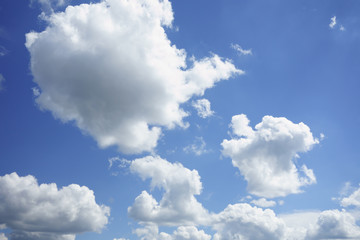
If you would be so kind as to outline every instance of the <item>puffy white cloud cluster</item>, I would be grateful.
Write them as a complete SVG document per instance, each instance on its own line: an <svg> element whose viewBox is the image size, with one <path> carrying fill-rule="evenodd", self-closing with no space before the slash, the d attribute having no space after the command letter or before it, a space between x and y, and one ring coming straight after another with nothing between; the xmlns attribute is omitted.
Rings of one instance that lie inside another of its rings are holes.
<svg viewBox="0 0 360 240"><path fill-rule="evenodd" d="M181 240L190 239L207 240L211 239L215 240L236 239L249 240L253 239L262 240L304 240L327 239L359 239L360 229L356 222L359 218L351 212L334 210L294 213L278 216L270 209L264 209L245 203L230 204L222 211L218 213L210 213L193 197L201 193L202 185L198 171L188 169L179 163L171 163L157 156L149 156L133 160L130 164L131 172L140 176L143 180L150 179L151 188L159 188L165 191L159 203L147 191L143 191L135 200L134 204L128 208L129 215L140 222L144 226L133 231L141 240ZM261 198L256 200L252 200L252 204L256 204L263 207L271 207L277 203ZM177 226L176 230L171 234L159 231L159 226ZM213 237L201 230L195 226L208 226L216 232Z"/></svg>
<svg viewBox="0 0 360 240"><path fill-rule="evenodd" d="M360 227L356 224L356 220L353 215L348 212L344 210L340 211L336 209L332 210L323 211L318 218L316 224L313 228L308 231L307 239L315 239L313 240L322 239L360 239Z"/></svg>
<svg viewBox="0 0 360 240"><path fill-rule="evenodd" d="M275 240L282 239L285 233L285 224L281 219L277 218L274 212L268 209L264 210L260 208L250 206L249 204L244 203L240 204L229 205L225 210L214 217L213 228L218 231L214 236L214 240L240 239L245 240L257 239L258 240L269 240L273 239Z"/></svg>
<svg viewBox="0 0 360 240"><path fill-rule="evenodd" d="M135 230L135 232L140 238L141 236L141 240L209 240L211 239L211 235L206 234L203 230L198 230L196 227L192 226L181 226L176 229L171 235L167 233L163 232L159 232L158 227L153 225L148 225L143 228L139 228Z"/></svg>
<svg viewBox="0 0 360 240"><path fill-rule="evenodd" d="M202 118L206 118L212 116L214 113L215 112L211 110L211 104L209 100L205 99L199 99L193 102L192 101L192 106L196 109L198 116L200 116Z"/></svg>
<svg viewBox="0 0 360 240"><path fill-rule="evenodd" d="M151 223L161 225L183 225L204 223L209 219L209 214L197 200L194 196L200 194L202 190L202 185L199 174L196 170L189 170L179 163L171 163L157 156L147 156L147 157L136 159L131 163L130 168L131 172L139 175L143 180L151 178L151 188L157 187L165 191L161 200L158 203L155 198L146 191L143 191L135 200L134 205L128 208L129 215L135 219L143 223Z"/></svg>
<svg viewBox="0 0 360 240"><path fill-rule="evenodd" d="M298 169L293 160L299 157L297 153L309 151L318 141L313 136L308 126L303 123L295 124L285 118L277 118L270 116L263 117L262 122L256 125L254 130L249 125L249 121L245 114L233 116L231 124L232 131L235 136L229 140L222 141L223 155L230 157L234 166L238 168L248 183L248 191L255 195L270 198L301 192L301 187L307 185L315 183L316 179L312 170L303 165Z"/></svg>
<svg viewBox="0 0 360 240"><path fill-rule="evenodd" d="M15 172L4 176L0 176L0 224L5 224L7 228L12 229L11 240L30 240L34 239L39 240L71 240L75 239L75 234L84 232L93 231L99 232L108 222L108 217L110 213L109 207L102 205L101 206L96 203L94 193L86 187L74 184L58 189L55 183L38 185L36 178L30 175L23 177L18 176Z"/></svg>
<svg viewBox="0 0 360 240"><path fill-rule="evenodd" d="M176 48L167 37L164 27L171 27L173 19L172 7L168 0L105 0L98 3L68 6L64 12L54 13L47 17L48 27L42 32L31 32L26 35L26 46L31 56L31 71L40 91L36 101L41 109L48 110L57 118L65 122L73 121L84 132L95 138L101 148L116 145L123 153L138 153L151 150L156 146L163 127L171 129L176 126L187 127L183 120L187 113L179 106L194 96L202 96L206 89L213 87L215 83L241 73L229 60L225 60L214 54L209 57L198 60L193 59L191 67L186 66L186 50Z"/></svg>

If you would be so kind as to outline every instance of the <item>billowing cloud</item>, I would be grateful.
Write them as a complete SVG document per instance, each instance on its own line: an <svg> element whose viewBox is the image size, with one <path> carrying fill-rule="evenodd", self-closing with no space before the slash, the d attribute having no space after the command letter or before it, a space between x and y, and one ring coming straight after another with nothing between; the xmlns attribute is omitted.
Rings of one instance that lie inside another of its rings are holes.
<svg viewBox="0 0 360 240"><path fill-rule="evenodd" d="M330 20L329 26L330 28L334 28L337 23L336 20L336 16L333 16Z"/></svg>
<svg viewBox="0 0 360 240"><path fill-rule="evenodd" d="M351 206L360 207L360 187L354 191L350 196L346 197L345 197L341 200L341 204L343 207L347 207Z"/></svg>
<svg viewBox="0 0 360 240"><path fill-rule="evenodd" d="M186 50L176 48L167 37L165 27L171 27L173 19L172 7L168 0L132 0L105 0L98 3L68 6L64 12L54 13L47 17L48 26L42 33L31 32L26 35L26 46L31 56L31 71L40 91L36 101L41 109L51 111L54 116L64 122L73 122L84 132L95 138L101 148L115 145L124 153L139 153L145 151L152 151L161 135L162 128L172 129L177 126L186 127L183 118L188 115L180 106L194 96L202 96L206 89L213 87L215 83L241 73L229 60L225 60L214 54L209 57L198 60L193 59L190 66L186 66Z"/></svg>
<svg viewBox="0 0 360 240"><path fill-rule="evenodd" d="M192 101L192 105L197 111L198 116L200 116L202 118L206 118L211 116L215 113L211 110L211 103L206 99L199 99L193 102Z"/></svg>
<svg viewBox="0 0 360 240"><path fill-rule="evenodd" d="M251 203L259 207L265 207L263 208L272 207L276 206L276 202L271 200L268 200L264 198L259 198L261 199L255 199L251 201Z"/></svg>
<svg viewBox="0 0 360 240"><path fill-rule="evenodd" d="M15 172L11 174L0 177L0 223L13 230L10 240L29 240L34 239L39 240L43 239L52 240L71 240L75 239L75 234L84 232L93 231L99 232L108 222L108 217L111 210L106 206L96 204L94 193L86 187L74 184L58 189L56 184L38 184L36 179L31 175L23 177L18 176Z"/></svg>
<svg viewBox="0 0 360 240"><path fill-rule="evenodd" d="M272 210L268 209L264 210L260 208L250 206L249 204L244 203L240 204L229 205L225 210L216 216L213 224L213 228L218 231L214 236L213 240L222 240L233 239L250 240L254 239L261 240L276 240L283 239L286 229L286 227L283 220L279 219Z"/></svg>
<svg viewBox="0 0 360 240"><path fill-rule="evenodd" d="M211 235L206 234L203 230L198 230L196 227L192 226L181 226L176 229L171 235L167 233L161 232L159 233L158 227L153 225L148 225L150 226L146 226L143 228L139 228L135 230L135 232L140 238L141 236L141 240L209 240L211 239Z"/></svg>
<svg viewBox="0 0 360 240"><path fill-rule="evenodd" d="M236 50L237 53L241 55L252 55L252 50L250 49L243 49L240 45L236 44L231 44L231 48L235 50Z"/></svg>
<svg viewBox="0 0 360 240"><path fill-rule="evenodd" d="M360 227L356 223L356 219L349 213L344 210L341 211L337 210L328 210L323 212L322 212L318 218L316 225L308 231L308 235L306 239L312 240L323 239L360 239Z"/></svg>
<svg viewBox="0 0 360 240"><path fill-rule="evenodd" d="M238 168L248 183L247 187L249 192L255 195L270 198L289 195L288 194L301 193L301 187L307 185L315 183L316 179L312 170L303 165L299 169L295 164L293 160L299 157L298 152L308 152L318 141L313 136L308 126L303 123L295 124L285 118L277 118L270 116L263 117L262 122L256 125L254 131L249 125L249 121L245 114L233 116L231 125L232 131L235 136L231 139L222 141L223 155L231 158L234 166Z"/></svg>
<svg viewBox="0 0 360 240"><path fill-rule="evenodd" d="M128 208L128 212L131 217L143 223L150 223L160 225L188 225L205 223L209 219L209 214L205 208L196 200L195 195L199 195L202 190L202 185L199 174L196 170L189 170L179 163L171 163L157 156L150 156L138 159L132 162L130 166L130 171L135 174L138 174L143 180L147 179L151 179L151 188L157 187L165 191L162 198L159 202L151 195L147 191L143 191L135 200L134 205Z"/></svg>
<svg viewBox="0 0 360 240"><path fill-rule="evenodd" d="M196 137L194 143L190 145L185 147L183 150L187 153L193 153L198 156L199 156L208 152L208 150L206 148L206 143L203 138L204 137Z"/></svg>

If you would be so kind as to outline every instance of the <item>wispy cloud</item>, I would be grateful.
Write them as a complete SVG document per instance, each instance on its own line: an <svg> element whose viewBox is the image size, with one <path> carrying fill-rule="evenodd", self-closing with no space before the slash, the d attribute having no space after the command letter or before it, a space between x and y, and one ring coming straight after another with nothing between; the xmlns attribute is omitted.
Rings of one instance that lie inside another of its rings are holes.
<svg viewBox="0 0 360 240"><path fill-rule="evenodd" d="M330 28L334 28L337 23L336 20L336 16L334 16L329 20L331 20L329 26Z"/></svg>
<svg viewBox="0 0 360 240"><path fill-rule="evenodd" d="M208 150L206 148L206 144L202 137L196 137L194 143L190 145L185 147L183 150L187 153L193 153L198 156L202 155L203 154L208 152Z"/></svg>
<svg viewBox="0 0 360 240"><path fill-rule="evenodd" d="M0 45L0 57L4 56L10 52L4 47L5 46Z"/></svg>
<svg viewBox="0 0 360 240"><path fill-rule="evenodd" d="M235 50L241 55L252 55L252 49L243 49L240 45L236 44L231 44L231 48Z"/></svg>
<svg viewBox="0 0 360 240"><path fill-rule="evenodd" d="M1 73L0 74L0 92L3 88L3 83L5 80L5 79Z"/></svg>

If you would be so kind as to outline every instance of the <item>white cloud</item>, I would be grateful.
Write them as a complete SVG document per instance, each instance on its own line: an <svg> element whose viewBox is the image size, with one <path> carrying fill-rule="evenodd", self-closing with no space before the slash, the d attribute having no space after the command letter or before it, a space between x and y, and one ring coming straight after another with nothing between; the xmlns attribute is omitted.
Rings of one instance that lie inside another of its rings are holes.
<svg viewBox="0 0 360 240"><path fill-rule="evenodd" d="M252 55L252 50L250 49L246 50L241 47L240 45L236 44L231 44L231 48L235 50L241 55Z"/></svg>
<svg viewBox="0 0 360 240"><path fill-rule="evenodd" d="M313 228L309 230L306 239L315 239L313 240L322 239L360 239L360 227L357 226L355 218L349 213L344 210L341 211L337 210L328 210L322 212L318 218L316 224Z"/></svg>
<svg viewBox="0 0 360 240"><path fill-rule="evenodd" d="M211 235L206 234L203 230L198 230L196 227L192 226L181 226L176 229L171 235L167 233L161 232L159 233L158 227L153 225L148 225L143 228L139 228L135 230L135 232L140 238L141 236L141 240L209 240L211 239Z"/></svg>
<svg viewBox="0 0 360 240"><path fill-rule="evenodd" d="M188 146L187 146L183 149L186 153L190 153L191 152L198 156L199 156L208 152L208 150L206 148L206 144L202 137L196 137L194 143Z"/></svg>
<svg viewBox="0 0 360 240"><path fill-rule="evenodd" d="M0 74L0 92L3 88L3 82L4 84L5 79L1 73Z"/></svg>
<svg viewBox="0 0 360 240"><path fill-rule="evenodd" d="M74 184L58 189L56 184L38 184L36 179L31 175L23 177L18 176L15 172L11 174L0 177L0 224L5 224L7 228L12 229L11 240L28 240L35 239L39 240L43 239L52 240L58 239L65 240L75 239L75 234L84 232L93 231L99 232L108 222L108 217L111 210L106 206L96 204L94 193L86 187Z"/></svg>
<svg viewBox="0 0 360 240"><path fill-rule="evenodd" d="M330 28L334 28L337 23L336 20L336 16L333 16L330 20L329 28L330 26Z"/></svg>
<svg viewBox="0 0 360 240"><path fill-rule="evenodd" d="M183 118L188 115L179 106L194 96L202 96L206 89L213 87L215 83L241 73L229 60L225 60L214 54L207 58L193 61L190 67L186 66L186 50L176 48L168 39L164 28L172 26L173 12L169 0L135 0L131 1L121 0L105 0L98 3L67 7L65 12L55 13L46 18L49 25L42 33L31 32L26 35L26 44L31 56L31 70L35 81L41 91L36 101L40 108L51 111L55 117L65 122L73 122L84 132L94 137L101 148L116 145L124 153L139 153L145 151L152 151L161 135L162 128L172 129L177 126L186 127Z"/></svg>
<svg viewBox="0 0 360 240"><path fill-rule="evenodd" d="M213 240L224 240L233 239L250 240L254 239L259 240L276 240L283 239L286 228L283 220L279 219L272 210L268 209L264 210L260 208L250 206L249 204L243 203L241 204L229 205L225 210L214 217L213 228L218 231L214 236Z"/></svg>
<svg viewBox="0 0 360 240"><path fill-rule="evenodd" d="M313 171L304 165L299 170L293 160L299 157L297 153L309 151L318 141L313 136L308 126L303 123L295 124L285 118L277 118L270 116L263 117L262 122L256 125L254 130L248 125L249 121L246 116L242 114L233 117L231 125L233 134L236 136L229 140L224 140L222 144L224 156L231 157L233 165L238 168L248 183L248 191L252 194L268 198L278 197L301 192L301 187L315 183L316 179Z"/></svg>
<svg viewBox="0 0 360 240"><path fill-rule="evenodd" d="M342 25L340 25L340 29L339 27L340 31L345 31L346 30L344 26Z"/></svg>
<svg viewBox="0 0 360 240"><path fill-rule="evenodd" d="M132 162L130 166L130 171L139 175L143 180L151 178L151 189L156 187L165 191L162 198L159 202L151 195L147 191L143 191L135 200L134 205L128 208L128 212L131 217L143 223L151 223L161 225L186 225L199 224L207 222L210 215L196 199L194 195L199 195L202 190L202 185L199 174L196 170L189 170L179 163L171 163L157 156L150 156L138 159Z"/></svg>
<svg viewBox="0 0 360 240"><path fill-rule="evenodd" d="M252 200L251 203L259 207L265 207L263 208L272 207L276 206L276 202L271 200L270 201L264 198L259 198L261 199Z"/></svg>
<svg viewBox="0 0 360 240"><path fill-rule="evenodd" d="M206 118L211 116L215 113L211 110L211 103L206 99L198 99L197 101L193 102L192 101L192 105L197 111L198 116L200 116L202 118Z"/></svg>
<svg viewBox="0 0 360 240"><path fill-rule="evenodd" d="M0 240L8 240L8 239L5 235L4 233L0 233Z"/></svg>
<svg viewBox="0 0 360 240"><path fill-rule="evenodd" d="M346 197L344 197L341 201L341 206L346 207L352 206L359 207L360 207L360 187L354 191L350 196ZM349 186L348 188L350 188Z"/></svg>

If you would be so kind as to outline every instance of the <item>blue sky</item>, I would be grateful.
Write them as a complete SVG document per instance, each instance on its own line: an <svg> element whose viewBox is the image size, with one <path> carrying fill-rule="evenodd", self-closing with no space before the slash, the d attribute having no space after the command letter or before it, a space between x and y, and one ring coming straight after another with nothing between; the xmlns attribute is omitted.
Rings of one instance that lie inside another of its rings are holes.
<svg viewBox="0 0 360 240"><path fill-rule="evenodd" d="M214 1L106 0L102 1L50 0L13 1L2 0L0 6L0 240L71 240L76 239L145 240L298 239L360 239L359 141L360 129L359 83L360 69L360 2L355 0L304 1Z"/></svg>

